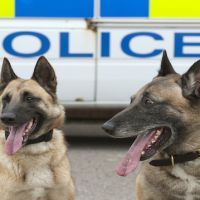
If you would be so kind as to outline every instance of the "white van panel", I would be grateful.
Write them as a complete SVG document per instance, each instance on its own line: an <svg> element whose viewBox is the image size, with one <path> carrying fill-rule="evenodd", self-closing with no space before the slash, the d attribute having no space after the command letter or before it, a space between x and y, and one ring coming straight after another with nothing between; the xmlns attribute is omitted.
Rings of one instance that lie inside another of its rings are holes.
<svg viewBox="0 0 200 200"><path fill-rule="evenodd" d="M109 43L107 39L106 44L109 48L109 56L108 53L102 56L102 50L98 54L97 88L97 102L129 102L130 96L136 92L146 83L152 80L157 74L160 64L162 52L155 56L134 57L134 56L127 55L122 46L122 40L128 35L135 33L141 33L148 32L157 34L163 38L162 40L155 40L150 37L146 37L142 36L136 37L129 42L129 48L133 51L141 55L144 55L156 49L166 49L170 59L178 73L183 73L198 59L194 57L180 57L182 58L175 57L175 33L198 33L199 35L185 36L184 41L185 45L183 49L183 53L189 53L194 54L199 52L200 46L192 44L200 42L200 32L199 29L163 28L114 28L99 28L98 46L102 46L101 37L102 33L109 33Z"/></svg>
<svg viewBox="0 0 200 200"><path fill-rule="evenodd" d="M23 78L30 78L33 72L34 67L39 56L15 56L6 51L5 47L3 44L8 36L14 34L21 32L38 33L43 35L49 42L49 47L47 51L44 55L50 62L53 66L56 72L58 81L58 97L62 102L79 100L81 99L85 101L94 101L95 97L95 76L96 60L95 62L96 52L96 37L94 31L88 29L84 20L75 21L61 20L54 20L50 21L40 20L4 20L0 21L2 26L0 36L0 62L2 63L3 57L8 57L14 69L19 76ZM32 35L22 34L12 40L10 49L12 49L18 53L26 55L36 52L41 48L42 42L39 38ZM61 33L68 34L69 37L67 45L61 39ZM66 50L66 55L61 56L62 45L64 50ZM84 57L84 54L91 54L91 57Z"/></svg>
<svg viewBox="0 0 200 200"><path fill-rule="evenodd" d="M200 48L200 29L198 28L139 28L131 27L125 28L127 27L116 28L111 26L110 28L104 28L98 27L98 51L99 49L98 58L101 59L116 59L120 60L125 59L137 60L148 59L156 60L160 59L161 50L166 48L169 58L177 59L175 52L179 46L179 50L180 49L178 37L178 33L183 35L183 40L181 46L183 49L183 53L186 54L185 57L186 60L190 59L190 57L195 57L194 54L199 52ZM102 34L108 34L107 42L102 41ZM102 56L102 48L107 50L109 54ZM127 53L127 49L134 53L138 55L138 56L131 55ZM157 55L151 52L156 50L160 50L160 53ZM181 60L185 56L180 55ZM188 56L188 54L192 54L192 56Z"/></svg>
<svg viewBox="0 0 200 200"><path fill-rule="evenodd" d="M157 65L152 63L153 64L140 63L136 63L132 61L126 62L128 61L117 61L113 60L113 62L103 62L103 61L98 63L98 78L97 97L97 101L113 101L113 100L121 102L122 101L129 101L131 95L133 94L141 87L155 76L158 69L158 62Z"/></svg>
<svg viewBox="0 0 200 200"><path fill-rule="evenodd" d="M93 31L85 29L73 29L65 28L67 29L49 28L43 28L38 29L34 28L11 28L13 29L7 28L1 29L0 42L3 44L5 40L9 35L18 33L29 32L30 35L23 34L19 36L14 38L11 45L13 50L19 53L26 54L30 54L38 51L41 47L41 40L37 36L31 35L35 33L44 36L49 43L49 46L47 51L44 55L49 58L53 58L56 59L60 58L61 46L65 49L69 48L68 54L89 53L93 54L92 58L96 56L94 55L95 51L95 35ZM14 56L6 51L3 45L0 45L0 57L5 56L12 58L16 58L18 56ZM61 41L61 33L69 34L69 42L68 46ZM76 59L82 58L77 56ZM71 58L70 56L66 57L67 58Z"/></svg>
<svg viewBox="0 0 200 200"><path fill-rule="evenodd" d="M48 47L44 54L54 67L58 78L58 98L64 102L69 101L74 103L77 99L82 100L82 104L89 104L93 103L97 105L102 103L117 104L128 102L131 95L137 91L142 86L153 78L156 74L160 64L162 49L166 49L169 57L178 72L184 72L195 61L199 59L200 55L200 30L197 22L185 24L181 21L178 27L170 21L163 23L159 21L152 22L146 21L141 22L137 21L123 21L111 19L107 22L98 21L72 20L62 20L54 19L50 20L17 19L13 20L0 20L1 29L0 38L0 62L4 56L8 57L17 73L24 78L29 78L32 72L39 55L44 53L37 53L37 56L30 54L38 51L43 44L45 47L45 41L36 36L23 34L16 36L18 32L25 32L38 33L44 36L49 42ZM176 34L183 34L184 38L181 45L178 41ZM12 34L16 37L5 44L5 40ZM69 37L61 40L62 32ZM157 54L151 53L155 50L160 50ZM135 52L136 56L132 54L129 52ZM140 33L148 33L146 36ZM177 48L179 54L177 57ZM136 32L136 36L132 37ZM122 45L125 41L126 45Z"/></svg>
<svg viewBox="0 0 200 200"><path fill-rule="evenodd" d="M156 61L149 61L145 62L141 61L136 62L131 60L127 61L117 61L113 60L111 61L102 61L98 63L98 73L97 96L97 102L105 102L109 103L114 102L123 103L121 102L127 103L130 101L130 97L135 93L146 83L150 82L157 74L160 64L160 60ZM189 61L185 62L176 62L172 60L174 67L178 73L184 73L191 66L193 62Z"/></svg>

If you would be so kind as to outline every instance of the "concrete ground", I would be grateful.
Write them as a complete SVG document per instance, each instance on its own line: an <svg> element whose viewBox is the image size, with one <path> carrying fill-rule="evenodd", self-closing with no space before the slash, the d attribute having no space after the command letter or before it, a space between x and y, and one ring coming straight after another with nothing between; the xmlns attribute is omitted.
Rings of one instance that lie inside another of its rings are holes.
<svg viewBox="0 0 200 200"><path fill-rule="evenodd" d="M73 137L69 136L67 140L68 141L69 153L72 169L72 174L74 178L77 191L76 199L79 200L134 200L135 198L134 190L135 178L136 173L132 173L127 177L121 177L116 174L115 169L120 160L128 149L133 141L133 139L124 140L114 139L103 137L93 137L89 136L79 137Z"/></svg>

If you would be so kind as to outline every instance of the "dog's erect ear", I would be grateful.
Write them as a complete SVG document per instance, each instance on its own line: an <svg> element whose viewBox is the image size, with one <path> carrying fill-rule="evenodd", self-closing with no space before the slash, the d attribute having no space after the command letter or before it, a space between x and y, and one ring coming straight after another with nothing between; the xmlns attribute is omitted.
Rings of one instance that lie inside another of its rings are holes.
<svg viewBox="0 0 200 200"><path fill-rule="evenodd" d="M171 74L176 74L176 73L171 64L167 55L167 54L166 50L163 50L163 54L161 62L161 66L159 72L158 71L158 76L165 76Z"/></svg>
<svg viewBox="0 0 200 200"><path fill-rule="evenodd" d="M48 61L44 56L41 56L38 60L35 67L33 75L32 74L32 79L36 81L45 89L49 92L56 94L56 89L57 83L56 76L54 70Z"/></svg>
<svg viewBox="0 0 200 200"><path fill-rule="evenodd" d="M4 85L5 86L11 81L18 78L14 72L8 59L6 58L4 58L3 61L1 72L1 81L0 79L1 89Z"/></svg>
<svg viewBox="0 0 200 200"><path fill-rule="evenodd" d="M181 79L181 83L183 94L183 96L190 99L193 98L200 98L200 60L198 60L198 61L194 63L186 73L182 75Z"/></svg>

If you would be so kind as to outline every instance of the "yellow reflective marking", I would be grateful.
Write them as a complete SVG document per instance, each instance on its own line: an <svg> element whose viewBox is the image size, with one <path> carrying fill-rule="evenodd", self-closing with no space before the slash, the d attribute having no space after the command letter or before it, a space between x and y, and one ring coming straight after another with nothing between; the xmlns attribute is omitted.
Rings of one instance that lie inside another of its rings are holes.
<svg viewBox="0 0 200 200"><path fill-rule="evenodd" d="M15 15L15 0L0 0L0 18L13 18Z"/></svg>
<svg viewBox="0 0 200 200"><path fill-rule="evenodd" d="M200 0L150 0L149 5L150 3L149 12L150 12L149 16L152 18L200 18Z"/></svg>

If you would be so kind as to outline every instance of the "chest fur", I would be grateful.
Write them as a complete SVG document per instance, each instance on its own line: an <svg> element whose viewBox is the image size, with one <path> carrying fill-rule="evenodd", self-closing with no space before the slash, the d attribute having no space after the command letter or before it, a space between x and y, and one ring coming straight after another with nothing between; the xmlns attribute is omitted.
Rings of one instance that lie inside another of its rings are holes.
<svg viewBox="0 0 200 200"><path fill-rule="evenodd" d="M200 180L198 180L198 178L189 174L181 167L177 165L172 169L171 174L177 178L177 184L179 181L179 184L178 183L177 187L179 186L179 190L183 192L182 193L185 199L189 200L193 200L196 197L200 195L200 189L199 191L200 184Z"/></svg>
<svg viewBox="0 0 200 200"><path fill-rule="evenodd" d="M156 194L156 196L158 200L162 200L163 195L164 195L166 200L172 200L170 199L177 200L195 200L199 199L200 195L200 181L199 177L200 177L199 165L199 161L194 162L196 163L193 162L189 165L176 165L173 167L155 167L151 166L148 164L144 166L140 173L139 182L142 187L143 191L149 190L148 191L150 192L144 192L147 197L148 200L149 198L149 194L151 194L154 198Z"/></svg>
<svg viewBox="0 0 200 200"><path fill-rule="evenodd" d="M17 200L29 197L30 200L34 200L40 198L46 199L47 194L49 189L53 188L54 184L54 172L50 165L50 157L46 155L46 156L38 158L39 156L35 158L33 157L25 158L21 158L18 160L0 159L4 162L1 162L1 168L5 170L4 172L0 173L1 179L1 186L2 192L9 195L9 197L4 199L12 199L13 197Z"/></svg>
<svg viewBox="0 0 200 200"><path fill-rule="evenodd" d="M47 166L43 166L33 168L32 169L27 171L23 178L24 184L31 187L37 187L39 186L44 187L48 187L52 186L54 182L53 177L54 177L53 174L52 170Z"/></svg>

